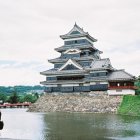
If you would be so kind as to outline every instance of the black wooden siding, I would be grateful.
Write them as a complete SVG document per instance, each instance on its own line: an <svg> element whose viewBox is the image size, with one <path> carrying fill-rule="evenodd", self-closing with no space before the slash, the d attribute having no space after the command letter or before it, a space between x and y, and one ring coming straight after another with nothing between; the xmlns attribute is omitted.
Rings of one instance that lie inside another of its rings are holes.
<svg viewBox="0 0 140 140"><path fill-rule="evenodd" d="M78 86L64 87L46 87L45 91L50 93L51 92L81 92L96 91L104 91L108 90L108 84L100 84L98 85L83 86Z"/></svg>

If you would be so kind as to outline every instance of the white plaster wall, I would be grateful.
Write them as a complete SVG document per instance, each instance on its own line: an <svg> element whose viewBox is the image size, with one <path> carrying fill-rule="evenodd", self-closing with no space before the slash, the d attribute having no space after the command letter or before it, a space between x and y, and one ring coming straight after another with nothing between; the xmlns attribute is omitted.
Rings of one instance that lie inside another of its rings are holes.
<svg viewBox="0 0 140 140"><path fill-rule="evenodd" d="M93 82L90 82L90 85L95 85L97 83Z"/></svg>
<svg viewBox="0 0 140 140"><path fill-rule="evenodd" d="M116 90L110 90L106 91L108 92L108 95L135 95L135 90L129 89L122 89L122 91Z"/></svg>
<svg viewBox="0 0 140 140"><path fill-rule="evenodd" d="M57 85L48 85L45 87L57 87Z"/></svg>
<svg viewBox="0 0 140 140"><path fill-rule="evenodd" d="M89 83L84 83L83 86L89 86Z"/></svg>
<svg viewBox="0 0 140 140"><path fill-rule="evenodd" d="M100 84L108 84L108 82L100 82Z"/></svg>
<svg viewBox="0 0 140 140"><path fill-rule="evenodd" d="M62 87L66 87L75 86L79 86L79 84L63 84Z"/></svg>
<svg viewBox="0 0 140 140"><path fill-rule="evenodd" d="M97 82L91 82L90 81L90 85L97 85L95 84L99 82L97 80ZM108 82L100 82L98 83L102 84L108 84Z"/></svg>

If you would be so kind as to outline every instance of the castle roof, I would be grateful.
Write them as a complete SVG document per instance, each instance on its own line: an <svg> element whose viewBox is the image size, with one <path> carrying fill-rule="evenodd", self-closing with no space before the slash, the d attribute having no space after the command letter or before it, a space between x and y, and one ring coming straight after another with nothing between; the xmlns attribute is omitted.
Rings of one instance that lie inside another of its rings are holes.
<svg viewBox="0 0 140 140"><path fill-rule="evenodd" d="M135 77L132 75L128 73L124 70L122 69L123 70L118 70L112 71L109 75L108 80L112 81L115 80L135 80Z"/></svg>
<svg viewBox="0 0 140 140"><path fill-rule="evenodd" d="M76 45L64 45L60 47L54 49L57 51L66 51L67 49L71 49L75 48L80 49L85 48L83 49L88 48L92 48L96 50L96 49L93 45L89 44L80 44Z"/></svg>
<svg viewBox="0 0 140 140"><path fill-rule="evenodd" d="M90 67L94 70L107 69L113 69L113 67L112 66L109 58L104 58L106 59L96 59L92 61L94 62L92 62Z"/></svg>
<svg viewBox="0 0 140 140"><path fill-rule="evenodd" d="M91 36L90 36L88 32L86 32L75 23L74 27L66 34L64 35L60 35L61 38L64 39L72 38L85 37L89 38L91 41L95 42L98 40L96 39Z"/></svg>
<svg viewBox="0 0 140 140"><path fill-rule="evenodd" d="M66 62L66 63L59 68L59 71L63 70L63 69L67 67L65 66L72 65L78 69L81 70L84 68L74 60L70 59Z"/></svg>
<svg viewBox="0 0 140 140"><path fill-rule="evenodd" d="M58 57L58 58L47 60L51 63L58 63L65 62L69 60L69 58L64 58ZM90 61L88 60L92 61L94 59L93 56L87 56L83 57L78 58L80 57L73 57L72 60L74 58L74 60L79 61Z"/></svg>
<svg viewBox="0 0 140 140"><path fill-rule="evenodd" d="M51 70L47 70L39 73L43 75L49 75L47 76L54 75L65 75L63 76L67 75L65 76L72 75L76 75L74 74L79 75L87 73L87 71L83 69L79 70L64 70L60 71L57 69L49 69Z"/></svg>
<svg viewBox="0 0 140 140"><path fill-rule="evenodd" d="M69 49L80 49L78 50L87 49L99 51L100 55L102 53L104 53L93 46L94 45L88 44L82 44L78 45L65 45L54 49L59 52L65 51Z"/></svg>

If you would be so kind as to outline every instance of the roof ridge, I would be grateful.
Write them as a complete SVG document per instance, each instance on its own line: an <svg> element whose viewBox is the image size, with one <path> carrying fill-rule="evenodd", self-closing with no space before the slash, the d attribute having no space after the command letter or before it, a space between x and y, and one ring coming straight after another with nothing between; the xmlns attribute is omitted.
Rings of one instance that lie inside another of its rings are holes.
<svg viewBox="0 0 140 140"><path fill-rule="evenodd" d="M79 29L77 30L80 31L80 33L88 34L82 29L84 28L82 28L75 23L74 27L66 34L64 35L67 35L71 33L74 29L75 28Z"/></svg>
<svg viewBox="0 0 140 140"><path fill-rule="evenodd" d="M84 31L83 28L82 28L75 23L72 29L67 33L63 35L60 35L60 38L64 39L72 37L84 37L82 36L87 37L92 41L95 42L98 40L94 38L90 35L89 34L89 33ZM78 31L80 33L76 34L70 34L74 31Z"/></svg>
<svg viewBox="0 0 140 140"><path fill-rule="evenodd" d="M127 74L132 77L136 77L131 74L125 71L125 68L123 71Z"/></svg>
<svg viewBox="0 0 140 140"><path fill-rule="evenodd" d="M109 65L107 65L108 59L105 59L105 61L104 65L107 66Z"/></svg>
<svg viewBox="0 0 140 140"><path fill-rule="evenodd" d="M57 70L60 71L68 65L69 65L69 62L71 65L71 61L72 62L74 66L78 67L79 69L83 69L83 67L78 63L74 60L73 59L69 59Z"/></svg>
<svg viewBox="0 0 140 140"><path fill-rule="evenodd" d="M83 28L82 28L78 25L76 23L76 21L74 27L76 27L83 31L84 31ZM86 32L85 31L85 33L86 33Z"/></svg>
<svg viewBox="0 0 140 140"><path fill-rule="evenodd" d="M83 67L73 59L71 59L75 64L81 67Z"/></svg>
<svg viewBox="0 0 140 140"><path fill-rule="evenodd" d="M125 71L125 69L114 69L114 71L122 71L132 77L136 77L135 76Z"/></svg>

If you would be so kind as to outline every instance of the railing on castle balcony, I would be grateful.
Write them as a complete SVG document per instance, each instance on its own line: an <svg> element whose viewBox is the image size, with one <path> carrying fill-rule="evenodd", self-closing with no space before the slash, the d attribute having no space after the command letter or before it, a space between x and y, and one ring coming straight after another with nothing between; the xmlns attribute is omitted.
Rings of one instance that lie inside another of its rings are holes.
<svg viewBox="0 0 140 140"><path fill-rule="evenodd" d="M134 90L138 88L135 86L110 86L107 88L111 90L112 89L133 89Z"/></svg>

